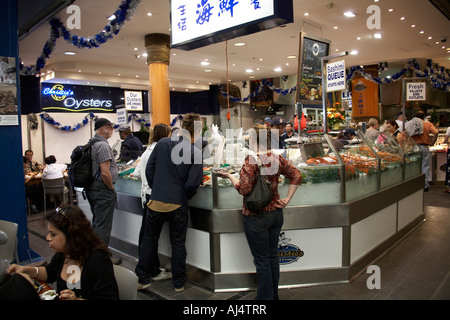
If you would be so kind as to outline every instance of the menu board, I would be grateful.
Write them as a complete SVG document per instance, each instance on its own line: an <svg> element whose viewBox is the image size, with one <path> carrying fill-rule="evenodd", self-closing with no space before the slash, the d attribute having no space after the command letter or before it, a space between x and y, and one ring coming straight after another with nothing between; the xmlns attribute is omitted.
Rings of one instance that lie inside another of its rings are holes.
<svg viewBox="0 0 450 320"><path fill-rule="evenodd" d="M296 101L307 104L322 104L322 69L321 58L329 55L330 46L331 42L327 40L319 38L315 36L308 35L304 33L300 33L300 45L298 69L296 99Z"/></svg>

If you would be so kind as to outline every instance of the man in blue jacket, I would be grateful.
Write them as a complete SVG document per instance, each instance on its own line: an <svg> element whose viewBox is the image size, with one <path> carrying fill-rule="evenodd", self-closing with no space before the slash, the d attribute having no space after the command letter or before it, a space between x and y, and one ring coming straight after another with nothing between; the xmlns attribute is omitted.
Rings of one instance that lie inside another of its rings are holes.
<svg viewBox="0 0 450 320"><path fill-rule="evenodd" d="M156 145L148 161L146 168L146 175L149 186L153 191L147 204L148 209L144 229L144 235L140 251L139 261L136 267L136 273L139 279L138 289L146 289L150 284L150 279L157 281L171 278L177 292L183 291L186 280L186 249L185 245L189 211L188 202L196 192L202 181L203 169L201 147L193 145L201 133L201 117L197 114L186 114L183 120L182 129L177 136L161 139ZM168 220L172 254L171 261L172 273L161 271L158 256L158 242L163 225Z"/></svg>
<svg viewBox="0 0 450 320"><path fill-rule="evenodd" d="M144 151L143 146L141 142L137 137L133 135L129 126L127 125L121 125L119 128L119 133L120 137L123 141L121 145L120 156L120 161L127 162L131 160L136 160L140 156L141 156Z"/></svg>

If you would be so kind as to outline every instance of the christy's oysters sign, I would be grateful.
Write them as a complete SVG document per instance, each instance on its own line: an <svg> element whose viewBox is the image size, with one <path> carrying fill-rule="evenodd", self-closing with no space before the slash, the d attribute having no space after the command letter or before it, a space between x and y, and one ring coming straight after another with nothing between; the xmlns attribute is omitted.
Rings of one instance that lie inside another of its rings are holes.
<svg viewBox="0 0 450 320"><path fill-rule="evenodd" d="M62 112L115 112L115 107L124 103L123 89L117 88L70 85L59 83L42 83L41 92L41 105L43 111Z"/></svg>

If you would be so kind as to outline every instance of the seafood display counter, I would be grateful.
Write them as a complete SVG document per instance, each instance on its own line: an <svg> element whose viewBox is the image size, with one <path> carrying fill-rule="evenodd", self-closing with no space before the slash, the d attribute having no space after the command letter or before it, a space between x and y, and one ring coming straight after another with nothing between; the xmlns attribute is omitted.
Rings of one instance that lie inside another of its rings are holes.
<svg viewBox="0 0 450 320"><path fill-rule="evenodd" d="M348 282L415 228L424 220L423 197L424 177L421 173L421 151L410 138L399 145L391 135L382 134L373 142L367 141L359 131L355 140L338 151L330 136L324 135L308 138L288 147L287 157L302 173L302 183L289 204L284 210L284 224L279 239L280 288L310 285ZM227 179L222 179L216 175L217 165L205 158L203 183L189 203L190 215L186 244L187 249L188 279L214 291L241 291L256 289L256 273L244 233L241 210L243 199ZM110 247L138 258L138 235L142 220L141 182L133 177L132 169L127 168L115 186L118 196ZM223 159L228 160L220 166L223 171L233 168L237 177L245 155L251 152L244 141L236 139L221 145ZM167 225L165 226L159 243L159 252L163 260L170 258L170 244ZM289 182L281 176L278 184L281 197L286 195ZM81 198L80 205L84 205L85 212L90 212L86 201Z"/></svg>

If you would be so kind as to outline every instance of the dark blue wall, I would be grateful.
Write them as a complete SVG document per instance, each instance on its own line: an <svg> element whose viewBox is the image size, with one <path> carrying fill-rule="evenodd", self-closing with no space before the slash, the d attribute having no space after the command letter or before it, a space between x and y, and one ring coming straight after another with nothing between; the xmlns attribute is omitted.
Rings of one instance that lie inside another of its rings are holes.
<svg viewBox="0 0 450 320"><path fill-rule="evenodd" d="M19 225L19 230L18 237L19 243L18 248L19 260L23 261L29 258L28 232L27 227L26 205L22 153L22 142L20 121L19 117L19 125L11 126L0 126L0 219L14 222ZM0 11L0 56L15 57L18 71L18 63L17 10L17 0L2 0L2 7ZM19 114L21 114L20 104L20 92L19 85L17 85L17 95L19 110ZM17 81L19 81L19 75L17 74Z"/></svg>

